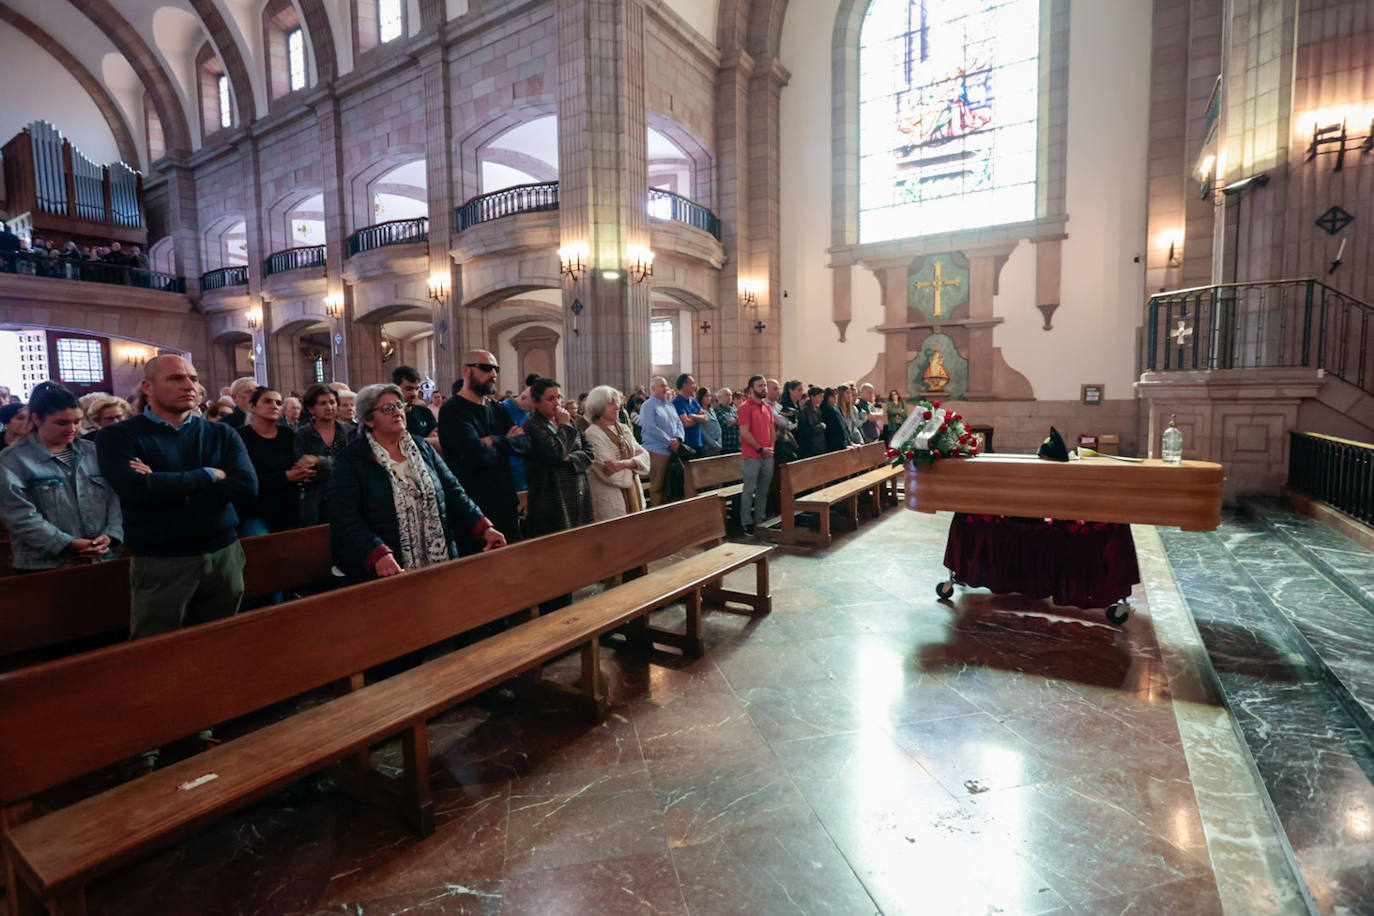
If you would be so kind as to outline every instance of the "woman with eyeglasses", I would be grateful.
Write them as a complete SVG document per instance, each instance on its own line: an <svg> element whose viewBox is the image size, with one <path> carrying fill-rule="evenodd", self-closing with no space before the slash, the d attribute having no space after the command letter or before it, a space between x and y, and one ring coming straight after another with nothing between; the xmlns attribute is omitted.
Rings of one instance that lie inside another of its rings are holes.
<svg viewBox="0 0 1374 916"><path fill-rule="evenodd" d="M78 438L83 412L75 396L55 383L45 382L35 388L28 408L36 423L35 432L0 454L0 518L11 537L14 569L21 571L35 571L109 559L115 555L123 536L121 508L116 494L100 472L94 442Z"/></svg>
<svg viewBox="0 0 1374 916"><path fill-rule="evenodd" d="M405 571L423 568L457 556L457 540L462 535L481 541L484 550L505 546L506 539L468 495L438 453L424 439L407 431L404 399L400 387L394 384L369 385L356 394L359 433L336 460L327 489L331 518L331 535L335 562L353 582L391 576Z"/></svg>

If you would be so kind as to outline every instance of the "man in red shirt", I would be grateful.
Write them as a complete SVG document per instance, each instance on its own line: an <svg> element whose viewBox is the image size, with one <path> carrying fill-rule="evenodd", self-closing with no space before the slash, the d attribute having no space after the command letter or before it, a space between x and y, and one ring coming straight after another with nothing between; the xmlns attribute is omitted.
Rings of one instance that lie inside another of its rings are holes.
<svg viewBox="0 0 1374 916"><path fill-rule="evenodd" d="M740 521L746 535L753 536L757 527L765 520L768 495L773 473L775 432L774 413L765 400L766 386L764 378L756 375L750 378L748 385L748 398L738 411L738 421L742 458L742 490L740 508Z"/></svg>

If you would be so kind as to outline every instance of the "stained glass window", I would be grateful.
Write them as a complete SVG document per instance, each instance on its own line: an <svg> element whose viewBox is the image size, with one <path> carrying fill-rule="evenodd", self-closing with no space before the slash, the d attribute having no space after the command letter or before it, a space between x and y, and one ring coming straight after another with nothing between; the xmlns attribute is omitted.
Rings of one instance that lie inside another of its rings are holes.
<svg viewBox="0 0 1374 916"><path fill-rule="evenodd" d="M864 18L860 39L859 117L859 241L867 243L1034 219L1036 204L1040 0L874 0Z"/></svg>
<svg viewBox="0 0 1374 916"><path fill-rule="evenodd" d="M100 342L92 339L58 337L56 341L57 373L59 381L77 383L99 383L104 381L103 356Z"/></svg>

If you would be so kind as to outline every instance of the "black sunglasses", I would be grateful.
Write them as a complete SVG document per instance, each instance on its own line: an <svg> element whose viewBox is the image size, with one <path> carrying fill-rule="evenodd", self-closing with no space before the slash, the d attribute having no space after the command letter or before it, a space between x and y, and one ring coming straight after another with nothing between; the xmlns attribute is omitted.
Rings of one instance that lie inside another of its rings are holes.
<svg viewBox="0 0 1374 916"><path fill-rule="evenodd" d="M469 363L464 366L478 369L484 372L491 373L499 372L499 365L484 363Z"/></svg>

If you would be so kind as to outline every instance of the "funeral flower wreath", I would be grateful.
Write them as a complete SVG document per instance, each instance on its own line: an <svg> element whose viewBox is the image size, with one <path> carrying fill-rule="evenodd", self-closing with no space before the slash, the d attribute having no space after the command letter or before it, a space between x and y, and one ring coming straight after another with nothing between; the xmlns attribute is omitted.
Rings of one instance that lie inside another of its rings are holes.
<svg viewBox="0 0 1374 916"><path fill-rule="evenodd" d="M951 457L970 457L978 453L975 437L968 430L963 416L941 406L941 402L922 399L915 404L907 419L893 435L887 454L895 466L909 462L920 464L932 463L935 459Z"/></svg>

